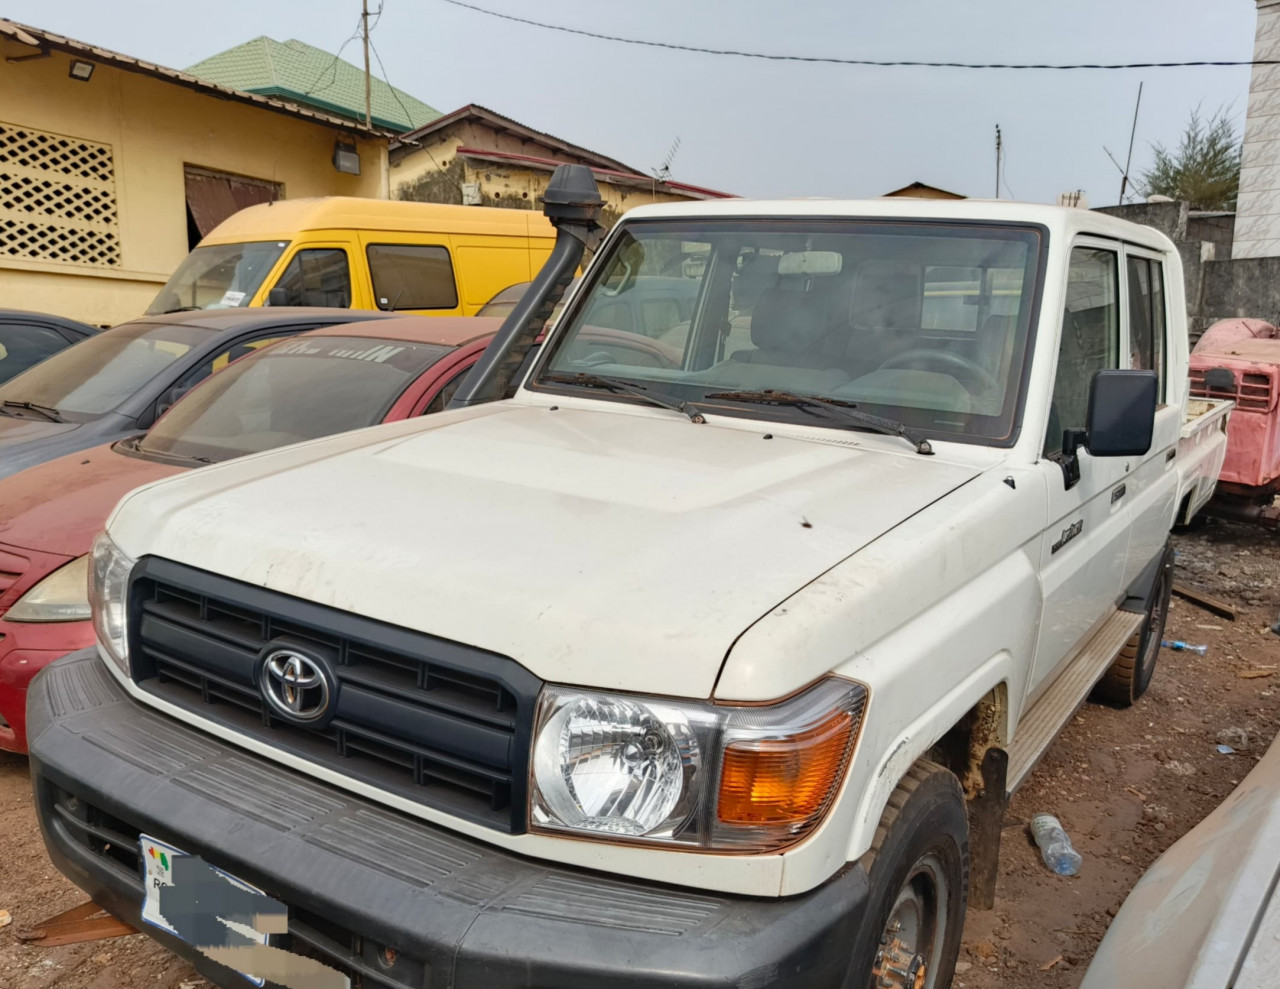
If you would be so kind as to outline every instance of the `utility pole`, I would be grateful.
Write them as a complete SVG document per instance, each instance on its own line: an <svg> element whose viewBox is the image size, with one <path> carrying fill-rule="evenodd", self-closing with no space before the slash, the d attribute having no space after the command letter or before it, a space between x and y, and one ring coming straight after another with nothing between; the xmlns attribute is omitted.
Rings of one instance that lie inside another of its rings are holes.
<svg viewBox="0 0 1280 989"><path fill-rule="evenodd" d="M368 0L362 0L363 49L365 78L365 127L371 127L371 80L369 54L369 17Z"/></svg>
<svg viewBox="0 0 1280 989"><path fill-rule="evenodd" d="M995 198L1000 199L1001 173L1002 155L1003 151L1002 134L1000 125L996 124L996 185Z"/></svg>
<svg viewBox="0 0 1280 989"><path fill-rule="evenodd" d="M1136 137L1136 131L1143 92L1144 82L1140 82L1136 105L1127 161L1123 174L1119 203L1123 206L1128 184L1134 144Z"/></svg>

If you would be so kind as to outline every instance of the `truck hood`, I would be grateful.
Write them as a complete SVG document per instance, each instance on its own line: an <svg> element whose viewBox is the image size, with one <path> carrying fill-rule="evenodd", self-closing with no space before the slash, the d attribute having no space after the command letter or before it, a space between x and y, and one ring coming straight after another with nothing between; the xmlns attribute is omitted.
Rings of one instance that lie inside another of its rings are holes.
<svg viewBox="0 0 1280 989"><path fill-rule="evenodd" d="M0 480L0 543L45 553L76 557L87 553L117 502L132 489L149 482L184 471L183 467L161 464L118 453L108 444L52 460Z"/></svg>
<svg viewBox="0 0 1280 989"><path fill-rule="evenodd" d="M502 404L372 429L200 471L144 490L124 502L110 528L126 553L156 555L323 604L511 656L543 679L602 688L687 696L711 696L720 666L737 635L789 595L890 528L975 476L980 470L903 450L901 455L869 449L865 435L831 430L829 438L791 437L628 410L549 408Z"/></svg>

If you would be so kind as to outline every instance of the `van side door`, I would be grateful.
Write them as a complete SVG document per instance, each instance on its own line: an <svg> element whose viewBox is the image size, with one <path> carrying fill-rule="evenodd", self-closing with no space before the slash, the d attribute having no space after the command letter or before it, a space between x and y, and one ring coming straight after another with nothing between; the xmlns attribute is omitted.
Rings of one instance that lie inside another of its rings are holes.
<svg viewBox="0 0 1280 989"><path fill-rule="evenodd" d="M1129 358L1128 368L1155 370L1160 378L1152 446L1145 458L1132 458L1126 497L1132 519L1132 533L1124 586L1128 587L1165 548L1179 490L1179 479L1176 459L1183 418L1182 404L1169 402L1167 327L1182 324L1170 321L1163 258L1160 253L1127 246L1125 253L1125 285L1128 331L1126 353Z"/></svg>
<svg viewBox="0 0 1280 989"><path fill-rule="evenodd" d="M1093 458L1084 450L1079 451L1079 481L1070 487L1060 461L1064 429L1085 428L1089 388L1096 370L1121 368L1123 301L1121 282L1122 256L1120 245L1090 238L1079 238L1070 253L1066 292L1048 426L1038 469L1044 472L1049 504L1047 525L1041 539L1039 567L1044 601L1036 652L1029 682L1029 702L1051 681L1076 648L1113 609L1123 587L1129 546L1130 522L1127 501L1127 458Z"/></svg>
<svg viewBox="0 0 1280 989"><path fill-rule="evenodd" d="M531 264L528 236L503 231L484 233L471 232L454 234L453 238L464 312L468 315L475 315L489 299L506 287L517 283L530 281L540 269Z"/></svg>

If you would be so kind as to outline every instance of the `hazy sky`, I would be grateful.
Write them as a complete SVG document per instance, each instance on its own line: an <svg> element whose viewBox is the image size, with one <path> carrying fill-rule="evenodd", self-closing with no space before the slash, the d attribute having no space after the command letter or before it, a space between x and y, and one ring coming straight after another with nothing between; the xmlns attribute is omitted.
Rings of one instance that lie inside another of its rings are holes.
<svg viewBox="0 0 1280 989"><path fill-rule="evenodd" d="M1206 68L1063 73L861 68L758 61L626 46L519 26L432 0L388 0L373 36L391 83L445 112L472 101L646 171L662 162L676 137L681 139L672 178L751 196L873 196L917 179L973 196L994 193L994 127L1002 125L1007 150L1005 198L1052 202L1058 193L1083 187L1093 206L1116 202L1121 178L1102 147L1124 159L1139 81L1146 83L1134 169L1149 163L1151 142L1175 143L1191 110L1232 104L1241 122L1247 101L1248 68ZM1249 59L1256 17L1254 0L902 0L890 4L851 0L648 0L626 4L566 0L475 0L481 6L594 31L694 45L856 58L1027 62ZM165 0L6 0L3 16L180 69L262 33L282 41L294 37L333 52L351 35L359 18L359 0L224 0L196 5ZM360 46L352 42L343 57L359 65Z"/></svg>

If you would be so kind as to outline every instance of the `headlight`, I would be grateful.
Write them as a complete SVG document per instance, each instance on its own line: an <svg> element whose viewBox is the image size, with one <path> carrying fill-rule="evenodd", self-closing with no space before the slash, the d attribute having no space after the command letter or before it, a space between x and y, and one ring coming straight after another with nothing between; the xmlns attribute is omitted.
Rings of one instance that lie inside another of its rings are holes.
<svg viewBox="0 0 1280 989"><path fill-rule="evenodd" d="M87 555L76 559L51 573L24 594L7 612L6 619L15 622L63 622L88 620L91 616L87 589L89 560Z"/></svg>
<svg viewBox="0 0 1280 989"><path fill-rule="evenodd" d="M128 579L135 562L122 553L106 532L102 532L95 541L90 555L91 563L89 574L89 599L97 640L125 675L130 673L126 625Z"/></svg>
<svg viewBox="0 0 1280 989"><path fill-rule="evenodd" d="M716 850L765 851L796 842L812 831L827 813L842 783L861 722L867 692L860 684L833 677L778 705L733 707L547 686L540 700L532 769L531 823L534 830L587 833L600 837Z"/></svg>

